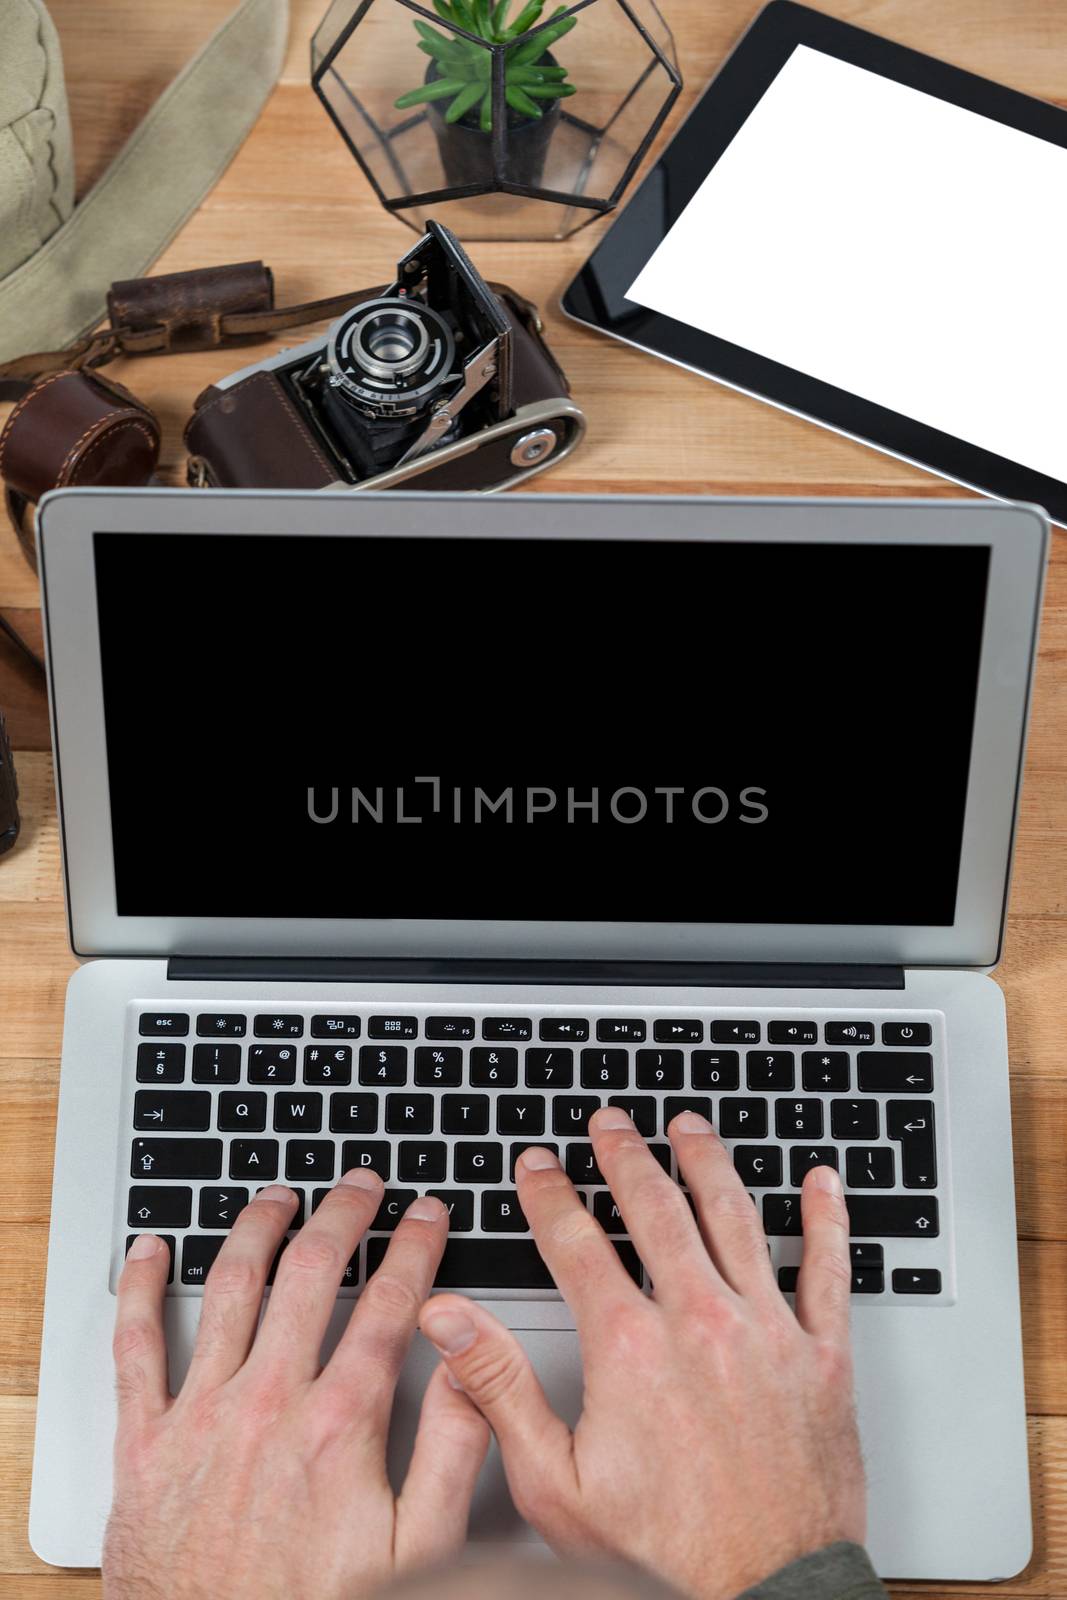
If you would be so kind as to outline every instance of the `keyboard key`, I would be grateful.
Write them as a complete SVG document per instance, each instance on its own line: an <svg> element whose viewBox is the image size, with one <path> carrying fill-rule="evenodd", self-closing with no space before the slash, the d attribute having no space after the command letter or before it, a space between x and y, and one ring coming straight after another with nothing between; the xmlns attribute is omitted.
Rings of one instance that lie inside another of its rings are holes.
<svg viewBox="0 0 1067 1600"><path fill-rule="evenodd" d="M357 1016L345 1014L317 1014L312 1016L310 1028L311 1036L317 1039L354 1039L359 1037L361 1032L361 1019Z"/></svg>
<svg viewBox="0 0 1067 1600"><path fill-rule="evenodd" d="M609 1234L626 1234L627 1228L614 1198L609 1192L605 1191L593 1196L593 1214L605 1232Z"/></svg>
<svg viewBox="0 0 1067 1600"><path fill-rule="evenodd" d="M332 1085L339 1086L349 1084L352 1079L352 1051L350 1045L334 1046L306 1046L304 1050L303 1071L304 1083L310 1085Z"/></svg>
<svg viewBox="0 0 1067 1600"><path fill-rule="evenodd" d="M131 1160L131 1175L137 1179L166 1180L216 1179L222 1175L223 1142L218 1139L194 1139L161 1137L149 1139L142 1138L133 1140Z"/></svg>
<svg viewBox="0 0 1067 1600"><path fill-rule="evenodd" d="M230 1163L229 1174L231 1179L244 1178L267 1181L276 1179L278 1174L279 1144L277 1140L234 1139L229 1146Z"/></svg>
<svg viewBox="0 0 1067 1600"><path fill-rule="evenodd" d="M341 1279L339 1287L344 1288L355 1287L359 1280L360 1249L356 1248L345 1267Z"/></svg>
<svg viewBox="0 0 1067 1600"><path fill-rule="evenodd" d="M884 1273L880 1271L857 1271L853 1270L850 1287L853 1294L880 1294L884 1292Z"/></svg>
<svg viewBox="0 0 1067 1600"><path fill-rule="evenodd" d="M693 1089L710 1089L728 1091L737 1090L740 1086L739 1052L724 1050L701 1050L692 1052L690 1063L691 1085Z"/></svg>
<svg viewBox="0 0 1067 1600"><path fill-rule="evenodd" d="M247 1027L247 1020L243 1014L223 1013L199 1014L196 1019L196 1033L202 1037L244 1037Z"/></svg>
<svg viewBox="0 0 1067 1600"><path fill-rule="evenodd" d="M334 1176L335 1158L335 1147L332 1141L326 1140L298 1141L289 1140L286 1145L285 1175L288 1181L306 1181L332 1182Z"/></svg>
<svg viewBox="0 0 1067 1600"><path fill-rule="evenodd" d="M222 1236L187 1235L183 1242L181 1276L182 1283L189 1285L202 1285L226 1239Z"/></svg>
<svg viewBox="0 0 1067 1600"><path fill-rule="evenodd" d="M442 1189L438 1188L426 1191L430 1196L440 1199L449 1211L449 1232L471 1232L474 1226L474 1195L470 1190Z"/></svg>
<svg viewBox="0 0 1067 1600"><path fill-rule="evenodd" d="M778 1269L778 1286L782 1293L796 1293L798 1285L799 1273L799 1266L783 1266Z"/></svg>
<svg viewBox="0 0 1067 1600"><path fill-rule="evenodd" d="M566 1152L565 1161L567 1175L575 1184L603 1185L605 1181L594 1156L592 1144L587 1142L580 1143L576 1142L569 1145Z"/></svg>
<svg viewBox="0 0 1067 1600"><path fill-rule="evenodd" d="M174 1013L144 1013L139 1018L139 1031L142 1036L157 1037L185 1037L189 1031L189 1015Z"/></svg>
<svg viewBox="0 0 1067 1600"><path fill-rule="evenodd" d="M720 1102L717 1132L724 1138L762 1138L768 1135L768 1108L766 1100L757 1099L725 1098Z"/></svg>
<svg viewBox="0 0 1067 1600"><path fill-rule="evenodd" d="M401 1182L443 1183L447 1176L447 1153L448 1147L444 1141L406 1141L399 1146L398 1161L398 1177Z"/></svg>
<svg viewBox="0 0 1067 1600"><path fill-rule="evenodd" d="M510 1182L515 1183L516 1162L523 1151L532 1148L545 1148L558 1156L559 1148L557 1144L540 1140L530 1140L525 1142L513 1143L510 1147L509 1157L510 1163Z"/></svg>
<svg viewBox="0 0 1067 1600"><path fill-rule="evenodd" d="M567 1017L569 1018L542 1018L539 1025L539 1037L542 1041L583 1043L590 1038L590 1026L587 1019Z"/></svg>
<svg viewBox="0 0 1067 1600"><path fill-rule="evenodd" d="M206 1091L144 1089L136 1092L134 1100L133 1125L136 1129L159 1132L183 1132L207 1130L211 1124L211 1094Z"/></svg>
<svg viewBox="0 0 1067 1600"><path fill-rule="evenodd" d="M137 1048L136 1067L137 1082L156 1083L181 1083L185 1075L186 1045L177 1043L141 1044Z"/></svg>
<svg viewBox="0 0 1067 1600"><path fill-rule="evenodd" d="M368 1038L376 1040L403 1039L415 1038L419 1033L418 1018L408 1015L372 1015L369 1019L367 1032Z"/></svg>
<svg viewBox="0 0 1067 1600"><path fill-rule="evenodd" d="M858 1088L864 1092L904 1094L931 1093L933 1089L932 1055L925 1053L893 1053L880 1051L876 1052L861 1052L858 1057Z"/></svg>
<svg viewBox="0 0 1067 1600"><path fill-rule="evenodd" d="M763 1200L763 1221L766 1234L773 1236L799 1236L802 1232L800 1195L766 1195Z"/></svg>
<svg viewBox="0 0 1067 1600"><path fill-rule="evenodd" d="M434 1097L428 1094L415 1094L401 1095L391 1094L386 1097L385 1108L385 1130L390 1133L419 1134L432 1132L434 1124Z"/></svg>
<svg viewBox="0 0 1067 1600"><path fill-rule="evenodd" d="M297 1048L291 1045L254 1045L249 1048L248 1063L248 1082L258 1084L290 1085L296 1082Z"/></svg>
<svg viewBox="0 0 1067 1600"><path fill-rule="evenodd" d="M424 1032L427 1039L435 1041L464 1041L473 1039L476 1031L474 1019L470 1017L454 1016L435 1016L426 1018Z"/></svg>
<svg viewBox="0 0 1067 1600"><path fill-rule="evenodd" d="M499 1143L480 1142L459 1142L455 1145L453 1175L455 1182L463 1184L500 1183L503 1179L503 1149Z"/></svg>
<svg viewBox="0 0 1067 1600"><path fill-rule="evenodd" d="M385 1140L347 1140L342 1144L340 1169L342 1174L358 1167L371 1170L387 1181L390 1177L391 1163L391 1145Z"/></svg>
<svg viewBox="0 0 1067 1600"><path fill-rule="evenodd" d="M768 1042L772 1044L797 1045L816 1043L818 1039L818 1028L814 1021L771 1021L768 1026Z"/></svg>
<svg viewBox="0 0 1067 1600"><path fill-rule="evenodd" d="M260 1132L266 1130L267 1110L267 1095L261 1091L224 1091L219 1094L217 1110L217 1125L220 1131L237 1132Z"/></svg>
<svg viewBox="0 0 1067 1600"><path fill-rule="evenodd" d="M470 1051L470 1082L473 1087L516 1087L518 1082L518 1051L513 1048L491 1048L477 1047Z"/></svg>
<svg viewBox="0 0 1067 1600"><path fill-rule="evenodd" d="M191 1221L192 1191L189 1187L174 1188L131 1186L128 1197L127 1220L129 1227L152 1233L163 1228L187 1228Z"/></svg>
<svg viewBox="0 0 1067 1600"><path fill-rule="evenodd" d="M201 1228L220 1229L229 1229L242 1209L248 1204L249 1190L243 1187L205 1188L200 1190L198 1223Z"/></svg>
<svg viewBox="0 0 1067 1600"><path fill-rule="evenodd" d="M775 1108L775 1123L777 1137L784 1139L818 1139L822 1137L824 1125L823 1106L821 1100L809 1098L791 1101L777 1100Z"/></svg>
<svg viewBox="0 0 1067 1600"><path fill-rule="evenodd" d="M883 1189L893 1187L895 1182L895 1167L893 1151L882 1147L849 1148L846 1153L846 1182L850 1188Z"/></svg>
<svg viewBox="0 0 1067 1600"><path fill-rule="evenodd" d="M375 1231L393 1231L399 1223L408 1207L417 1197L417 1191L413 1189L396 1189L390 1188L385 1190L382 1200L371 1226Z"/></svg>
<svg viewBox="0 0 1067 1600"><path fill-rule="evenodd" d="M621 1090L629 1087L629 1053L624 1049L584 1049L581 1053L581 1083L584 1088L607 1090L612 1089Z"/></svg>
<svg viewBox="0 0 1067 1600"><path fill-rule="evenodd" d="M934 1115L933 1104L921 1101L889 1101L886 1106L887 1137L901 1142L902 1180L904 1188L933 1188L937 1181Z"/></svg>
<svg viewBox="0 0 1067 1600"><path fill-rule="evenodd" d="M879 1109L877 1101L869 1100L863 1101L833 1100L831 1104L831 1134L836 1139L876 1139L879 1135Z"/></svg>
<svg viewBox="0 0 1067 1600"><path fill-rule="evenodd" d="M940 1293L942 1287L941 1272L936 1269L911 1269L905 1268L893 1270L891 1281L893 1292L900 1294L912 1294L935 1295Z"/></svg>
<svg viewBox="0 0 1067 1600"><path fill-rule="evenodd" d="M643 1043L646 1037L646 1022L639 1018L602 1018L597 1021L596 1033L598 1042L607 1043Z"/></svg>
<svg viewBox="0 0 1067 1600"><path fill-rule="evenodd" d="M808 1092L818 1092L847 1093L850 1088L850 1058L847 1052L832 1052L804 1051L802 1055L802 1086Z"/></svg>
<svg viewBox="0 0 1067 1600"><path fill-rule="evenodd" d="M448 1094L441 1097L441 1132L448 1134L485 1134L489 1132L490 1118L490 1101L487 1095Z"/></svg>
<svg viewBox="0 0 1067 1600"><path fill-rule="evenodd" d="M704 1037L704 1026L700 1020L671 1018L655 1020L653 1027L653 1037L656 1042L671 1044L702 1042Z"/></svg>
<svg viewBox="0 0 1067 1600"><path fill-rule="evenodd" d="M407 1049L403 1046L362 1046L359 1053L359 1081L365 1085L404 1085L407 1080Z"/></svg>
<svg viewBox="0 0 1067 1600"><path fill-rule="evenodd" d="M529 1232L529 1226L519 1203L517 1192L513 1190L484 1192L481 1199L481 1226L485 1232Z"/></svg>
<svg viewBox="0 0 1067 1600"><path fill-rule="evenodd" d="M463 1052L458 1046L419 1046L415 1051L414 1081L417 1086L428 1087L459 1087L463 1081Z"/></svg>
<svg viewBox="0 0 1067 1600"><path fill-rule="evenodd" d="M688 1111L696 1112L710 1121L712 1117L712 1103L710 1098L697 1096L681 1097L670 1096L665 1100L663 1113L664 1131L668 1130L673 1119L677 1116Z"/></svg>
<svg viewBox="0 0 1067 1600"><path fill-rule="evenodd" d="M573 1063L573 1051L568 1048L545 1049L533 1048L525 1051L525 1079L527 1087L534 1088L556 1089L572 1087L574 1074Z"/></svg>
<svg viewBox="0 0 1067 1600"><path fill-rule="evenodd" d="M610 1096L608 1104L626 1110L634 1122L639 1132L647 1138L654 1136L657 1130L657 1105L654 1099L644 1096Z"/></svg>
<svg viewBox="0 0 1067 1600"><path fill-rule="evenodd" d="M884 1249L880 1244L860 1241L849 1244L850 1260L854 1270L870 1270L881 1271L884 1267Z"/></svg>
<svg viewBox="0 0 1067 1600"><path fill-rule="evenodd" d="M482 1039L489 1041L526 1041L532 1039L532 1021L527 1017L498 1017L482 1019Z"/></svg>
<svg viewBox="0 0 1067 1600"><path fill-rule="evenodd" d="M167 1234L160 1234L168 1248L170 1259L168 1271L167 1284L172 1283L174 1278L174 1266L176 1249L175 1236ZM127 1236L125 1249L127 1254L138 1234L132 1233ZM153 1232L156 1230L145 1228L145 1232Z"/></svg>
<svg viewBox="0 0 1067 1600"><path fill-rule="evenodd" d="M588 1133L588 1123L590 1116L600 1107L601 1101L597 1096L580 1096L568 1097L558 1096L552 1102L552 1131L556 1136L571 1137L585 1137Z"/></svg>
<svg viewBox="0 0 1067 1600"><path fill-rule="evenodd" d="M851 1232L852 1236L883 1237L936 1237L940 1234L938 1200L932 1196L865 1195L847 1194L846 1199L850 1217Z"/></svg>
<svg viewBox="0 0 1067 1600"><path fill-rule="evenodd" d="M668 1142L654 1141L648 1144L649 1152L667 1174L671 1176L671 1147Z"/></svg>
<svg viewBox="0 0 1067 1600"><path fill-rule="evenodd" d="M464 1240L450 1238L434 1281L437 1288L509 1290L523 1288L554 1290L555 1285L532 1239L517 1238L501 1239L480 1238ZM626 1240L614 1242L614 1247L626 1271L639 1286L642 1281L642 1269L635 1247ZM384 1240L370 1240L368 1247L368 1272L382 1260Z"/></svg>
<svg viewBox="0 0 1067 1600"><path fill-rule="evenodd" d="M906 1022L883 1023L881 1031L882 1044L888 1046L917 1047L930 1045L932 1041L932 1028L930 1023Z"/></svg>
<svg viewBox="0 0 1067 1600"><path fill-rule="evenodd" d="M759 1022L749 1020L720 1020L711 1021L709 1028L709 1038L712 1043L733 1044L752 1044L760 1042L761 1034Z"/></svg>
<svg viewBox="0 0 1067 1600"><path fill-rule="evenodd" d="M747 1088L754 1090L791 1090L795 1085L795 1056L787 1051L763 1052L749 1051L746 1055L746 1072Z"/></svg>
<svg viewBox="0 0 1067 1600"><path fill-rule="evenodd" d="M752 1146L736 1145L733 1151L734 1166L746 1187L777 1187L781 1185L783 1174L782 1151L776 1147L761 1145Z"/></svg>
<svg viewBox="0 0 1067 1600"><path fill-rule="evenodd" d="M545 1100L539 1096L505 1096L497 1098L497 1133L507 1136L520 1136L529 1135L532 1140L545 1133Z"/></svg>
<svg viewBox="0 0 1067 1600"><path fill-rule="evenodd" d="M377 1132L380 1100L376 1094L335 1094L330 1095L330 1131L339 1133L354 1132L363 1134Z"/></svg>
<svg viewBox="0 0 1067 1600"><path fill-rule="evenodd" d="M281 1132L318 1132L322 1125L323 1096L318 1093L301 1094L279 1094L274 1099L274 1130Z"/></svg>
<svg viewBox="0 0 1067 1600"><path fill-rule="evenodd" d="M298 1014L271 1014L258 1014L254 1017L253 1028L255 1037L279 1039L302 1037L304 1029L304 1018Z"/></svg>
<svg viewBox="0 0 1067 1600"><path fill-rule="evenodd" d="M241 1074L241 1046L236 1044L198 1044L193 1047L192 1082L218 1084L239 1082Z"/></svg>
<svg viewBox="0 0 1067 1600"><path fill-rule="evenodd" d="M802 1145L790 1149L790 1182L797 1188L801 1187L807 1172L817 1166L830 1166L837 1170L839 1165L839 1153L835 1146L820 1146Z"/></svg>
<svg viewBox="0 0 1067 1600"><path fill-rule="evenodd" d="M639 1049L636 1053L636 1086L642 1090L681 1090L684 1086L684 1056L682 1051L677 1049L663 1050Z"/></svg>
<svg viewBox="0 0 1067 1600"><path fill-rule="evenodd" d="M872 1045L875 1041L875 1032L873 1023L866 1021L838 1021L825 1023L824 1038L826 1043L833 1045Z"/></svg>
<svg viewBox="0 0 1067 1600"><path fill-rule="evenodd" d="M297 1204L289 1225L289 1231L297 1231L302 1227L305 1220L305 1192L301 1187L291 1187L291 1191L296 1197ZM262 1193L265 1186L261 1186L256 1190L257 1194Z"/></svg>

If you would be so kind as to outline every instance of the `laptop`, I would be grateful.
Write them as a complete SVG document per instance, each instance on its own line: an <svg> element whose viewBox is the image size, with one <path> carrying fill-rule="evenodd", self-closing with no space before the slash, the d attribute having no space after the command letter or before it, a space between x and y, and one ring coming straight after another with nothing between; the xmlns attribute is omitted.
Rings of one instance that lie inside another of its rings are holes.
<svg viewBox="0 0 1067 1600"><path fill-rule="evenodd" d="M339 1288L332 1342L412 1196L443 1193L452 1226L439 1281L487 1302L521 1337L561 1413L576 1416L582 1377L574 1327L514 1206L513 1161L527 1143L551 1143L637 1280L648 1283L590 1155L587 1116L608 1100L628 1107L669 1171L668 1119L691 1104L712 1116L761 1215L782 1292L791 1294L800 1257L799 1184L813 1162L840 1166L852 1221L854 1347L874 1562L886 1577L985 1580L1016 1574L1031 1552L1004 1001L989 972L1000 956L1047 540L1042 512L993 502L93 491L60 492L43 502L40 545L70 940L81 963L67 993L30 1536L46 1562L96 1565L111 1494L113 1292L130 1236L150 1228L173 1248L166 1316L174 1386L190 1360L205 1276L242 1204L276 1176L296 1187L304 1218L343 1169L371 1164L387 1181L381 1210ZM475 1499L474 1541L528 1542L492 1455ZM416 1340L398 1395L391 1451L401 1468L433 1353Z"/></svg>

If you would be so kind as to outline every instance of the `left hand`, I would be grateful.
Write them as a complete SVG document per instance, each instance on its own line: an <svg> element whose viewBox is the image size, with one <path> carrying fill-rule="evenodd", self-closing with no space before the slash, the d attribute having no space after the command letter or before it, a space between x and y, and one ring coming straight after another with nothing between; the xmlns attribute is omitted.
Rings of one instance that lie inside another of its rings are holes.
<svg viewBox="0 0 1067 1600"><path fill-rule="evenodd" d="M385 1445L397 1378L445 1245L448 1213L439 1200L423 1198L409 1206L326 1368L320 1369L320 1350L345 1265L377 1211L383 1193L380 1178L363 1170L345 1174L284 1252L262 1324L256 1332L268 1271L294 1214L296 1195L278 1184L262 1192L242 1211L207 1278L194 1357L179 1395L169 1397L162 1307L168 1267L168 1248L148 1235L134 1244L120 1280L114 1345L119 1401L114 1500L102 1566L106 1600L218 1600L349 1600L372 1590L401 1569L445 1559L463 1547L474 1484L487 1449L490 1430L440 1366L427 1388L410 1469L399 1497L386 1476Z"/></svg>

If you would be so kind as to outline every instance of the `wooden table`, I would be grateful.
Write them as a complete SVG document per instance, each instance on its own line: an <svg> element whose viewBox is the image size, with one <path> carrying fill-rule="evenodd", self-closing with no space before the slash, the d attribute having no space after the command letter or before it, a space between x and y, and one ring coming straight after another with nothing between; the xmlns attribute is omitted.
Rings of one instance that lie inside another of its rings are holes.
<svg viewBox="0 0 1067 1600"><path fill-rule="evenodd" d="M1067 534L1054 537L1005 960L997 972L1008 999L1036 1552L1027 1573L993 1592L1061 1600L1067 1593L1067 1075L1062 1053L1067 1039ZM47 724L40 688L0 643L0 705L8 710L22 791L24 831L17 849L0 864L0 1120L4 1195L0 1211L0 1592L6 1600L92 1600L99 1579L46 1568L27 1547L26 1524L64 989L73 964L66 942ZM568 325L554 309L559 294L598 236L591 230L566 244L475 246L474 255L487 276L510 281L545 307L551 340L591 421L587 444L538 486L558 490L599 490L942 495L959 492L908 466ZM282 299L290 302L385 279L412 236L380 210L307 86L307 41L325 0L294 0L292 42L282 82L228 173L159 264L162 271L261 256L276 269ZM187 55L229 9L229 0L190 0L148 7L138 0L48 0L64 41L82 193ZM836 0L836 14L1052 101L1067 96L1067 2L1053 0ZM667 127L671 130L749 19L754 0L663 0L678 44L687 88ZM195 393L239 361L208 352L112 368L152 404L165 422L165 469L177 479L181 465L180 428ZM0 610L37 607L37 587L8 530L0 530Z"/></svg>

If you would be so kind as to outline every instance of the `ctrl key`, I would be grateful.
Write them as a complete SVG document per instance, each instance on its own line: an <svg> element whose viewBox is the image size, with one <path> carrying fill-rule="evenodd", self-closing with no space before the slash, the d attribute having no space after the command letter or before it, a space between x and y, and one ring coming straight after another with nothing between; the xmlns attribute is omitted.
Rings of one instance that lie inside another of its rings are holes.
<svg viewBox="0 0 1067 1600"><path fill-rule="evenodd" d="M181 1282L186 1285L199 1286L203 1284L225 1240L224 1236L189 1235L185 1239L183 1245L181 1273Z"/></svg>

